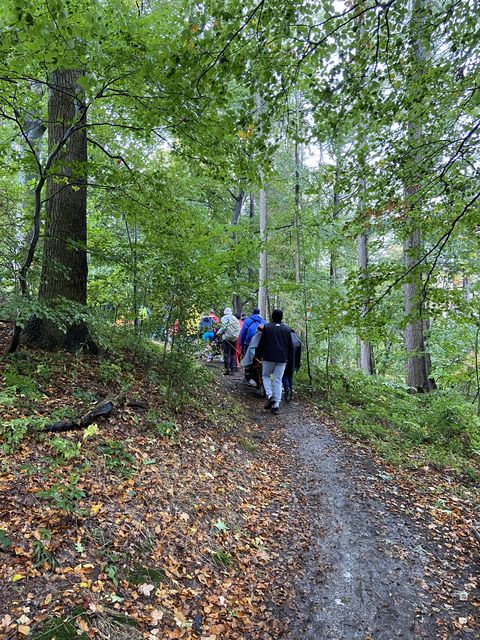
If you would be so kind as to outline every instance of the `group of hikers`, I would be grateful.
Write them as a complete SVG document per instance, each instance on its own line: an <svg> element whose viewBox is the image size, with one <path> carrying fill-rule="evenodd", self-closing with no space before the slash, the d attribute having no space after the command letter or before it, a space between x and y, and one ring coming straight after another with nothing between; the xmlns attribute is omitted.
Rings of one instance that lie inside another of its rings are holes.
<svg viewBox="0 0 480 640"><path fill-rule="evenodd" d="M295 331L283 322L283 311L275 308L271 315L271 321L267 322L260 314L260 308L254 307L251 315L247 317L243 314L233 314L231 307L225 307L223 316L219 319L213 311L203 316L199 324L199 335L204 342L210 346L209 360L213 359L213 347L221 344L223 355L224 375L232 375L242 365L245 371L245 382L263 391L267 400L264 409L278 415L283 390L286 402L291 402L293 387L293 374L301 367L301 342Z"/></svg>

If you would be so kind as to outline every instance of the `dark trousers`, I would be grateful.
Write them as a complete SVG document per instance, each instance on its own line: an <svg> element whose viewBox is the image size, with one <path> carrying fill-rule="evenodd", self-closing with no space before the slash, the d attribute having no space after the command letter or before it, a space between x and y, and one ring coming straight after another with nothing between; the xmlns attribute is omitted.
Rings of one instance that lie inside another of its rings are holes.
<svg viewBox="0 0 480 640"><path fill-rule="evenodd" d="M224 366L227 371L234 371L235 367L236 343L233 343L226 339L223 342Z"/></svg>
<svg viewBox="0 0 480 640"><path fill-rule="evenodd" d="M292 373L284 374L284 375L282 379L283 386L285 391L289 390L293 390L293 371Z"/></svg>

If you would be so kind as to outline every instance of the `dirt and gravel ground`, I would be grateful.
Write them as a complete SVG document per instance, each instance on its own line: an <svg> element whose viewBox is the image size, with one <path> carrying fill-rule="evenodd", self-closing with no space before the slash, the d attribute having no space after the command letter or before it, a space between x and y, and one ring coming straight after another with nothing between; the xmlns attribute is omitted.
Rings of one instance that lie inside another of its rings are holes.
<svg viewBox="0 0 480 640"><path fill-rule="evenodd" d="M403 486L377 462L366 448L349 440L303 403L282 404L280 416L275 417L263 411L263 401L243 383L240 371L235 377L227 377L223 384L233 393L240 394L252 419L261 425L267 438L278 441L293 454L299 493L310 519L309 544L303 559L303 571L296 581L296 596L286 613L288 630L281 638L286 640L381 640L435 638L441 639L477 637L478 622L475 618L478 559L474 558L455 575L454 560L448 549L437 549L424 520L418 521L410 514L416 497L404 494ZM466 597L455 600L453 593L437 597L444 569L454 574L446 590L471 588Z"/></svg>

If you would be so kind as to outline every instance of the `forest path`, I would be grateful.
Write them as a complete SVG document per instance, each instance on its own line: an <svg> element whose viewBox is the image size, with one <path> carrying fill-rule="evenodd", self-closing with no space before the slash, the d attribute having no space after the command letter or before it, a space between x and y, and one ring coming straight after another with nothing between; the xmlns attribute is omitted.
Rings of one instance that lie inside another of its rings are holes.
<svg viewBox="0 0 480 640"><path fill-rule="evenodd" d="M382 496L382 487L387 484L385 471L362 449L357 448L313 415L309 408L300 403L282 404L280 416L274 416L263 411L263 401L245 385L240 372L223 380L222 385L241 397L243 406L251 419L263 427L265 437L278 439L280 444L292 451L297 467L298 490L311 518L310 545L303 560L303 574L297 578L297 595L289 610L290 625L284 640L380 640L438 638L430 612L429 595L420 586L424 573L424 554L421 533L412 521L391 511Z"/></svg>

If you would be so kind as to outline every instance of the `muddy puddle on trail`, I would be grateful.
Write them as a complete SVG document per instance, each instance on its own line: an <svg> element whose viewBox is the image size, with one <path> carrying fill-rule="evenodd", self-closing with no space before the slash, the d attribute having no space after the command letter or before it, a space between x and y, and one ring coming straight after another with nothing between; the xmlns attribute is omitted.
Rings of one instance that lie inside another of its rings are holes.
<svg viewBox="0 0 480 640"><path fill-rule="evenodd" d="M434 621L429 615L430 608L429 597L419 586L423 576L423 550L410 523L388 512L382 501L368 492L368 486L382 472L374 463L357 454L353 448L347 450L327 426L314 423L298 406L292 405L284 416L285 444L296 449L303 471L304 490L311 515L311 543L304 571L297 584L297 602L293 604L293 620L286 638L290 640L379 640L437 638Z"/></svg>

